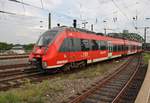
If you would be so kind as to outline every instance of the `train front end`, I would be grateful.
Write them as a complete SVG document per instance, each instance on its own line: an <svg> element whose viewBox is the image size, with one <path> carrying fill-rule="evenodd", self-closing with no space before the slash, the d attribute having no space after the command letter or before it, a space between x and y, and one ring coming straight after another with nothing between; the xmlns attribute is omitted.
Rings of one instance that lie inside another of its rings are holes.
<svg viewBox="0 0 150 103"><path fill-rule="evenodd" d="M38 69L42 70L46 70L46 69L48 65L48 64L53 63L54 59L55 61L56 55L55 57L56 49L54 43L55 40L57 35L60 33L59 30L55 29L50 29L52 30L49 30L42 34L38 40L29 56L29 60L30 64L35 65Z"/></svg>

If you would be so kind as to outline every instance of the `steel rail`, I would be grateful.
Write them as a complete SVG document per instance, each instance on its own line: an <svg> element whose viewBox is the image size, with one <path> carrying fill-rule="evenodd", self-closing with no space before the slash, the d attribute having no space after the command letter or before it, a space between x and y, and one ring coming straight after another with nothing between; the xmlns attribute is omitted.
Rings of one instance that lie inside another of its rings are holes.
<svg viewBox="0 0 150 103"><path fill-rule="evenodd" d="M98 89L105 85L107 82L114 78L115 78L115 76L125 69L129 64L132 60L134 58L131 58L128 62L121 66L115 71L110 75L106 77L99 81L100 82L94 85L92 86L94 87L92 87L87 90L82 94L76 97L77 98L72 98L72 100L68 102L71 103L79 103L84 100L92 94ZM137 67L141 64L137 64L139 65L135 67ZM118 96L120 94L119 92ZM122 89L121 91L123 91Z"/></svg>

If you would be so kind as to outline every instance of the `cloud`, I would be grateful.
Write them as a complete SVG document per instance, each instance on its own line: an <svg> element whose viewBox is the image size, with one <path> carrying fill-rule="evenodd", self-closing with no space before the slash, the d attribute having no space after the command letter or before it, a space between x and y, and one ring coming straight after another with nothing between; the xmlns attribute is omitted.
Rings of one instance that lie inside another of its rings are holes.
<svg viewBox="0 0 150 103"><path fill-rule="evenodd" d="M60 7L59 6L62 2L62 0L43 0L43 4L44 8L48 9L50 11L56 8L56 7Z"/></svg>
<svg viewBox="0 0 150 103"><path fill-rule="evenodd" d="M20 4L17 3L4 0L2 0L1 2L0 0L0 5L4 5L2 6L4 7L0 6L0 10L3 10L9 12L15 13L18 15L12 15L0 13L0 41L2 42L19 43L34 43L41 34L42 33L46 30L48 29L48 12L42 9L29 6ZM40 7L40 3L36 0L32 0L32 3L31 0L22 0L26 3L35 4L34 6ZM57 4L54 2L52 3L54 4L50 6L53 7L48 10L50 10L55 8ZM24 9L25 7L25 11L24 13Z"/></svg>
<svg viewBox="0 0 150 103"><path fill-rule="evenodd" d="M23 5L12 2L10 2L7 0L0 0L0 10L7 10L5 11L13 12L19 14L18 16L6 15L0 13L0 35L5 34L5 36L1 36L0 41L2 41L15 42L19 40L20 43L24 43L35 42L41 33L45 31L48 27L48 12L52 13L52 26L56 26L58 22L62 25L65 25L72 26L72 20L77 18L79 26L82 27L82 22L86 20L87 22L88 20L87 29L90 29L91 24L94 24L94 30L98 32L104 32L104 28L114 29L107 32L122 32L123 29L127 29L131 32L135 32L143 34L143 29L135 30L134 27L137 26L141 27L148 26L149 26L150 20L145 20L146 17L150 17L150 12L148 12L148 11L150 7L150 1L146 0L113 0L114 2L111 0L60 0L42 0L43 2L43 7L47 10L39 9L42 7L41 2L41 0L23 0L23 3L24 2L32 5L36 7L25 6L25 4L23 9ZM138 21L133 21L133 16L134 18L137 14L138 16ZM117 21L114 22L113 18L117 17ZM103 22L104 20L108 22ZM148 32L149 34L149 29Z"/></svg>

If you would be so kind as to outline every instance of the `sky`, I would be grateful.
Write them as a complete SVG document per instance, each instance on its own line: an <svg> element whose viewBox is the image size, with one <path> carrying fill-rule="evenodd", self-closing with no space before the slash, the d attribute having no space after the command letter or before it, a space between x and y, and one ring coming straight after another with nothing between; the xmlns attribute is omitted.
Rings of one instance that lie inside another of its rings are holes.
<svg viewBox="0 0 150 103"><path fill-rule="evenodd" d="M139 33L142 37L144 35L144 31L143 27L149 27L150 25L150 19L146 19L146 18L150 18L150 11L149 13L150 5L150 0L17 0L24 3L28 4L30 5L26 5L21 3L14 2L10 0L0 0L0 11L6 11L4 12L14 13L15 15L3 13L0 13L0 42L5 42L9 43L22 44L35 43L40 35L45 31L48 29L48 14L51 13L52 17L52 27L56 27L58 22L61 25L72 26L72 23L73 19L77 19L78 27L82 28L83 26L82 22L88 22L86 25L86 29L90 30L91 24L95 25L94 26L94 31L104 33L104 28L108 28L107 33L115 32L119 33L123 31L124 30L129 30L129 32ZM147 42L149 42L150 44L150 29L147 29ZM137 17L137 19L133 21L133 17ZM136 30L135 27L139 27Z"/></svg>

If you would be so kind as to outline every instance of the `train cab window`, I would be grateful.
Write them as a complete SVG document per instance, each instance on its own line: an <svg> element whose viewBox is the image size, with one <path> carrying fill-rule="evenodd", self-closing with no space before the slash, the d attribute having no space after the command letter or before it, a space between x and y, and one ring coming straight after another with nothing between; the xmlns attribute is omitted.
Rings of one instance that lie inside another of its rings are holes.
<svg viewBox="0 0 150 103"><path fill-rule="evenodd" d="M84 51L89 51L90 49L89 40L83 39L81 39L81 50Z"/></svg>
<svg viewBox="0 0 150 103"><path fill-rule="evenodd" d="M98 50L99 48L98 42L95 40L91 40L91 46L92 50Z"/></svg>
<svg viewBox="0 0 150 103"><path fill-rule="evenodd" d="M39 39L37 42L37 46L48 46L49 44L50 43L51 43L54 38L55 38L58 33L58 31L56 30L51 30L49 31L45 31L47 32L43 33L42 37L41 35Z"/></svg>

